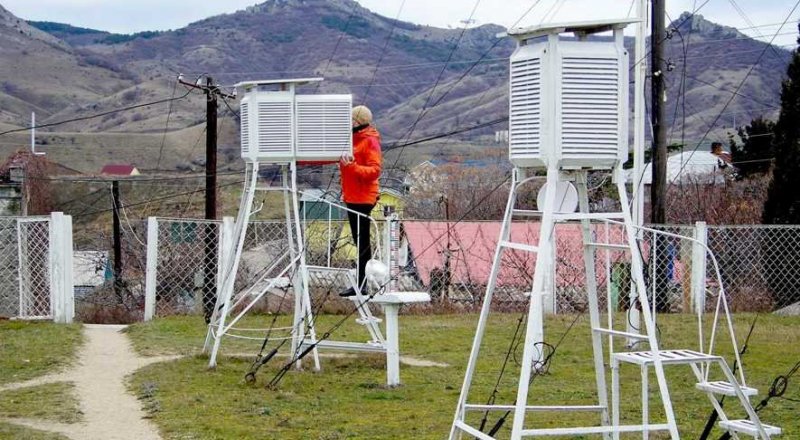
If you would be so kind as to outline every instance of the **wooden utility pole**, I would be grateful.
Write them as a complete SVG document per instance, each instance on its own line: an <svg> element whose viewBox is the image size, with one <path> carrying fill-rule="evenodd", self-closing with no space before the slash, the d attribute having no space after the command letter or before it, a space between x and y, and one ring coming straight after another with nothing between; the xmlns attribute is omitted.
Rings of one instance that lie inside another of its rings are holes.
<svg viewBox="0 0 800 440"><path fill-rule="evenodd" d="M211 77L207 77L206 84L204 90L207 99L206 144L205 187L206 198L205 199L205 219L212 220L216 220L217 216L217 203L216 199L217 191L217 115L218 108L217 95L217 89Z"/></svg>
<svg viewBox="0 0 800 440"><path fill-rule="evenodd" d="M667 148L666 143L666 107L664 102L666 95L664 74L666 70L663 45L666 33L665 28L665 0L652 0L651 64L652 108L651 118L653 130L652 178L651 195L651 224L666 224Z"/></svg>
<svg viewBox="0 0 800 440"><path fill-rule="evenodd" d="M207 113L206 126L205 196L205 219L210 221L217 220L217 141L218 97L229 98L235 98L235 96L223 93L218 86L214 84L213 78L208 76L204 84L200 82L194 84L186 82L179 76L179 82L183 85L201 90L206 96L206 109ZM217 288L216 279L218 271L218 243L221 230L215 223L207 222L204 231L204 247L205 251L203 269L202 303L206 324L210 321L216 301L216 294Z"/></svg>
<svg viewBox="0 0 800 440"><path fill-rule="evenodd" d="M667 157L666 132L666 92L665 79L666 67L663 44L666 38L665 21L665 0L652 0L651 66L652 102L652 112L651 116L653 131L652 175L651 198L651 224L666 224ZM654 245L651 255L655 271L653 283L655 287L653 301L658 312L665 312L669 310L668 289L670 283L668 270L671 258L668 241L663 234L656 234Z"/></svg>
<svg viewBox="0 0 800 440"><path fill-rule="evenodd" d="M120 209L121 206L119 190L119 180L112 180L112 187L113 221L113 257L114 261L113 274L113 286L115 294L119 297L122 292L122 282L121 278L123 267L122 261L121 238Z"/></svg>

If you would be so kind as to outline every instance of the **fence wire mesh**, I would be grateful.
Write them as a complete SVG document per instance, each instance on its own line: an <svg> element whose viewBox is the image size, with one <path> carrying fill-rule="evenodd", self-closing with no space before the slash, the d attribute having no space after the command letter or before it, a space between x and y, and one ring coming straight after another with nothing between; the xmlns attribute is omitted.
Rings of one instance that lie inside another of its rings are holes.
<svg viewBox="0 0 800 440"><path fill-rule="evenodd" d="M220 266L217 250L221 247L222 222L203 220L158 218L156 290L155 316L202 313L203 292L210 292L215 300L217 285L228 276ZM295 224L288 225L284 220L270 221L253 221L248 224L240 260L235 277L234 291L240 295L234 301L244 295L254 295L269 287L270 281L274 281L273 286L255 308L256 311L269 311L294 305L282 299L291 289L294 270L285 270L297 248ZM348 223L343 221L303 219L301 226L304 232L303 243L306 265L339 269L352 269L357 255ZM327 299L349 286L344 273L325 274L316 269L309 272L309 286L313 295ZM370 229L374 257L379 258L381 227L377 222Z"/></svg>
<svg viewBox="0 0 800 440"><path fill-rule="evenodd" d="M80 226L76 234L73 265L75 276L75 305L77 318L83 322L102 323L130 323L142 320L144 304L144 292L146 265L146 221L128 219L124 214L120 226L120 272L116 278L117 265L114 260L114 243L113 232L108 228L101 225Z"/></svg>
<svg viewBox="0 0 800 440"><path fill-rule="evenodd" d="M50 283L50 242L49 219L45 218L30 217L26 218L0 218L0 316L14 318L52 318Z"/></svg>
<svg viewBox="0 0 800 440"><path fill-rule="evenodd" d="M202 220L178 219L158 219L158 253L156 287L156 315L186 314L194 312L201 313L204 288L216 288L216 280L218 268L216 253L219 245L221 226L221 222Z"/></svg>
<svg viewBox="0 0 800 440"><path fill-rule="evenodd" d="M749 225L745 226L708 226L708 245L718 260L725 290L734 311L767 311L778 310L800 302L800 225Z"/></svg>
<svg viewBox="0 0 800 440"><path fill-rule="evenodd" d="M403 272L399 284L401 289L430 291L433 301L431 307L435 309L443 304L456 304L465 309L479 307L485 294L501 226L500 222L449 222L405 220L401 222L402 238L400 265ZM707 244L718 260L728 300L734 311L769 311L797 303L800 295L800 226L712 226L707 228ZM720 290L711 260L691 239L698 234L696 225L654 226L658 232L643 231L637 241L650 305L659 313L687 313L695 310L697 288L705 295L705 310L712 310ZM219 243L220 223L201 220L181 220L159 219L157 298L157 315L200 312L200 298L209 273L218 267L208 257L206 242ZM279 273L288 262L294 228L288 229L284 220L252 222L248 227L242 258L236 276L236 292L279 276L285 278L280 289L264 306L268 310L275 309L282 296L291 291L291 273ZM582 229L579 224L557 224L555 232L555 267L546 281L545 309L553 313L573 313L586 311L588 305ZM306 262L311 266L353 269L357 253L346 221L303 219L301 226L305 235ZM596 247L593 268L601 310L619 311L628 308L631 285L631 253L619 248ZM494 304L499 309L519 310L527 307L537 254L508 248L504 253L502 267L498 273ZM327 298L332 291L347 288L346 275L333 276L313 271L308 275L312 296ZM623 227L616 224L593 223L589 239L592 243L625 244ZM536 221L512 224L511 241L538 244L539 225ZM371 230L374 256L380 258L376 244L384 238L383 225L379 224ZM699 256L705 259L704 274L693 272L693 260Z"/></svg>

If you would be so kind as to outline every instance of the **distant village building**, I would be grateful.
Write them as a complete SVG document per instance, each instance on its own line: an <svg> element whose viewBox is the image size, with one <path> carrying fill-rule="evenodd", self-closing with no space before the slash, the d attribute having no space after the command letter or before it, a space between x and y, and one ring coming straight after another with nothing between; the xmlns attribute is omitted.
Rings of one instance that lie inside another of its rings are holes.
<svg viewBox="0 0 800 440"><path fill-rule="evenodd" d="M119 176L124 176L129 177L142 175L139 171L134 165L124 164L107 164L102 168L101 173L102 175Z"/></svg>
<svg viewBox="0 0 800 440"><path fill-rule="evenodd" d="M668 157L667 162L667 183L672 184L688 183L721 184L734 172L729 153L722 151L719 155L706 151L685 151ZM632 169L628 170L628 182L636 182L641 180L644 185L652 185L652 164L648 163L645 167L642 176L634 176Z"/></svg>
<svg viewBox="0 0 800 440"><path fill-rule="evenodd" d="M711 153L718 158L718 166L721 168L725 168L733 164L732 157L731 153L723 149L723 146L721 142L713 142L711 146Z"/></svg>
<svg viewBox="0 0 800 440"><path fill-rule="evenodd" d="M31 214L47 214L51 208L51 193L52 179L58 176L80 175L78 171L51 161L42 156L33 155L28 150L13 153L0 167L0 216L23 216Z"/></svg>

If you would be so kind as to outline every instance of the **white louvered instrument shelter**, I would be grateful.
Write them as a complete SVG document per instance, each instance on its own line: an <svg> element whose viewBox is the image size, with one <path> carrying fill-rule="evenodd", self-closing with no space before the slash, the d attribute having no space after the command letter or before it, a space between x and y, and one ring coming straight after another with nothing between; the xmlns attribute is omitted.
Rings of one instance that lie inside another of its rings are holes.
<svg viewBox="0 0 800 440"><path fill-rule="evenodd" d="M313 161L338 160L342 154L352 152L351 95L299 95L295 93L296 86L321 79L306 79L266 81L256 81L237 84L237 89L243 89L245 94L240 103L241 157L249 162L272 163L282 163L300 160Z"/></svg>
<svg viewBox="0 0 800 440"><path fill-rule="evenodd" d="M610 169L619 161L626 161L629 141L628 128L628 54L623 45L623 28L634 20L614 20L545 25L522 29L512 29L506 34L518 39L518 47L510 58L509 159L515 166L543 168L552 163L561 169ZM588 39L589 35L613 30L613 37L599 37Z"/></svg>

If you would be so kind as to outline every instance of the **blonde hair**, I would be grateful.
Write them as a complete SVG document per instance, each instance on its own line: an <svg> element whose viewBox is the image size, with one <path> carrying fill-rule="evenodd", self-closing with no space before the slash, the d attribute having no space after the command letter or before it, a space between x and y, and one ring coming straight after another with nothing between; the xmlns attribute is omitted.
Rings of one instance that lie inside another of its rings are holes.
<svg viewBox="0 0 800 440"><path fill-rule="evenodd" d="M351 114L353 120L359 125L367 125L372 123L373 119L372 111L364 105L360 105L353 108Z"/></svg>

